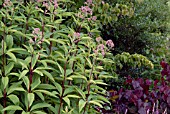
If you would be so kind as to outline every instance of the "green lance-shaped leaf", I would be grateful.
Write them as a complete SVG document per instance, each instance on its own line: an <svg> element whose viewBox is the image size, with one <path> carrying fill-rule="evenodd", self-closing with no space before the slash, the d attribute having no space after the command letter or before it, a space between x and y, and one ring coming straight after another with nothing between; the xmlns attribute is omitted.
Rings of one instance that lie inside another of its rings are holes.
<svg viewBox="0 0 170 114"><path fill-rule="evenodd" d="M54 79L52 75L48 72L45 70L41 70L42 73L46 76L52 81L54 81Z"/></svg>
<svg viewBox="0 0 170 114"><path fill-rule="evenodd" d="M20 75L19 78L20 79L24 77L29 71L30 70L23 70Z"/></svg>
<svg viewBox="0 0 170 114"><path fill-rule="evenodd" d="M81 95L84 100L86 99L86 95L85 94L81 89L76 87L77 88L75 88L77 92Z"/></svg>
<svg viewBox="0 0 170 114"><path fill-rule="evenodd" d="M29 104L29 107L32 106L33 100L34 102L35 97L34 93L28 93L27 96Z"/></svg>
<svg viewBox="0 0 170 114"><path fill-rule="evenodd" d="M67 95L67 97L76 98L81 98L79 96L75 95Z"/></svg>
<svg viewBox="0 0 170 114"><path fill-rule="evenodd" d="M56 97L56 95L51 92L50 92L46 90L35 90L35 92L40 92L53 97Z"/></svg>
<svg viewBox="0 0 170 114"><path fill-rule="evenodd" d="M7 97L16 105L18 105L20 101L19 100L19 99L16 95L12 94Z"/></svg>
<svg viewBox="0 0 170 114"><path fill-rule="evenodd" d="M71 80L76 79L82 79L86 81L87 81L87 78L84 76L80 74L76 75L72 75L67 78L68 79L73 79Z"/></svg>
<svg viewBox="0 0 170 114"><path fill-rule="evenodd" d="M100 104L97 100L96 100L89 101L89 104L93 104L99 106L101 108L103 108L102 104Z"/></svg>
<svg viewBox="0 0 170 114"><path fill-rule="evenodd" d="M106 97L99 95L95 96L95 98L97 98L99 100L103 101L107 103L110 103Z"/></svg>
<svg viewBox="0 0 170 114"><path fill-rule="evenodd" d="M86 103L87 102L81 99L79 102L79 114L85 106Z"/></svg>
<svg viewBox="0 0 170 114"><path fill-rule="evenodd" d="M44 90L49 89L51 90L54 89L52 90L56 89L55 86L54 86L50 84L41 84L36 88L41 89L46 89Z"/></svg>
<svg viewBox="0 0 170 114"><path fill-rule="evenodd" d="M42 111L33 111L33 114L49 114Z"/></svg>
<svg viewBox="0 0 170 114"><path fill-rule="evenodd" d="M7 96L8 95L14 91L24 91L22 92L26 91L21 87L17 87L12 85L12 87L11 85L7 92Z"/></svg>
<svg viewBox="0 0 170 114"><path fill-rule="evenodd" d="M14 29L11 29L7 32L14 33L16 35L29 38L28 36L20 31L18 31Z"/></svg>
<svg viewBox="0 0 170 114"><path fill-rule="evenodd" d="M31 107L31 111L35 110L46 107L50 107L51 105L47 103L38 103L36 104Z"/></svg>
<svg viewBox="0 0 170 114"><path fill-rule="evenodd" d="M33 69L36 64L38 60L39 55L34 55L31 63L31 68Z"/></svg>
<svg viewBox="0 0 170 114"><path fill-rule="evenodd" d="M9 110L15 110L13 111L18 110L24 110L19 106L12 105L8 106L1 111L9 111L7 110L11 111Z"/></svg>
<svg viewBox="0 0 170 114"><path fill-rule="evenodd" d="M69 88L66 88L63 95L65 96L66 95L75 91L76 90L72 87L67 87Z"/></svg>
<svg viewBox="0 0 170 114"><path fill-rule="evenodd" d="M38 78L34 80L34 81L31 85L31 90L32 90L36 89L41 82L40 79L40 77L38 77Z"/></svg>
<svg viewBox="0 0 170 114"><path fill-rule="evenodd" d="M28 112L22 111L22 114L30 114L30 112Z"/></svg>
<svg viewBox="0 0 170 114"><path fill-rule="evenodd" d="M53 82L53 83L55 86L61 97L62 93L62 89L61 85L56 82Z"/></svg>
<svg viewBox="0 0 170 114"><path fill-rule="evenodd" d="M9 82L9 78L7 77L2 77L2 83L4 87L4 90L6 88Z"/></svg>
<svg viewBox="0 0 170 114"><path fill-rule="evenodd" d="M69 74L73 73L73 70L71 69L67 69L66 72L66 76L71 75Z"/></svg>
<svg viewBox="0 0 170 114"><path fill-rule="evenodd" d="M63 76L64 74L64 69L60 66L61 65L56 62L58 67L59 67L59 69L62 74Z"/></svg>
<svg viewBox="0 0 170 114"><path fill-rule="evenodd" d="M62 39L47 39L50 41L62 44L66 44L65 43Z"/></svg>
<svg viewBox="0 0 170 114"><path fill-rule="evenodd" d="M56 24L60 24L64 19L57 19L59 20L55 20L54 23Z"/></svg>
<svg viewBox="0 0 170 114"><path fill-rule="evenodd" d="M95 82L94 80L95 84L106 85L108 85L102 81L104 80L95 80Z"/></svg>
<svg viewBox="0 0 170 114"><path fill-rule="evenodd" d="M14 52L22 54L27 54L28 53L25 49L21 48L12 48L8 50L7 53L10 52Z"/></svg>
<svg viewBox="0 0 170 114"><path fill-rule="evenodd" d="M27 76L25 76L22 78L27 89L28 91L29 89L29 80ZM37 80L36 79L36 81L37 81Z"/></svg>
<svg viewBox="0 0 170 114"><path fill-rule="evenodd" d="M13 44L13 39L12 35L7 35L6 40L5 38L7 46L9 49L12 48Z"/></svg>
<svg viewBox="0 0 170 114"><path fill-rule="evenodd" d="M40 76L44 76L42 72L39 70L35 69L34 71L33 69L33 72L39 74Z"/></svg>
<svg viewBox="0 0 170 114"><path fill-rule="evenodd" d="M8 51L6 54L15 62L17 61L16 56L12 53Z"/></svg>
<svg viewBox="0 0 170 114"><path fill-rule="evenodd" d="M92 68L92 64L89 58L86 58L86 59L88 63L90 68Z"/></svg>
<svg viewBox="0 0 170 114"><path fill-rule="evenodd" d="M67 96L62 99L67 103L67 104L70 108L70 100Z"/></svg>
<svg viewBox="0 0 170 114"><path fill-rule="evenodd" d="M6 46L6 42L3 40L1 41L1 51L2 51L1 54L2 54L2 52L4 51L4 53L6 53L6 48L8 47ZM2 51L2 50L4 50Z"/></svg>
<svg viewBox="0 0 170 114"><path fill-rule="evenodd" d="M39 98L43 101L45 100L44 95L40 92L33 92L37 94Z"/></svg>
<svg viewBox="0 0 170 114"><path fill-rule="evenodd" d="M3 96L1 89L0 92L0 98L4 97Z"/></svg>
<svg viewBox="0 0 170 114"><path fill-rule="evenodd" d="M6 66L5 67L5 74L6 76L9 72L10 74L10 72L13 68L14 67L14 63L12 62L11 62Z"/></svg>

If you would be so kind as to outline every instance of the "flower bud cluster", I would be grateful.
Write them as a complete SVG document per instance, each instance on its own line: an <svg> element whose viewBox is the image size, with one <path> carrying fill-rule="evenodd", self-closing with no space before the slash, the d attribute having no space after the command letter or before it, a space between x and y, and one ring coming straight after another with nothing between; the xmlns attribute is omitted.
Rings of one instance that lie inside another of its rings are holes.
<svg viewBox="0 0 170 114"><path fill-rule="evenodd" d="M3 4L4 7L8 7L12 5L12 2L9 0L5 0Z"/></svg>
<svg viewBox="0 0 170 114"><path fill-rule="evenodd" d="M93 11L91 7L95 6L94 5L92 2L92 0L88 0L85 2L85 6L80 6L82 7L78 9L80 9L80 11L76 16L84 20L91 21L96 21L97 17L95 16L91 16L93 15Z"/></svg>
<svg viewBox="0 0 170 114"><path fill-rule="evenodd" d="M97 37L96 40L96 42L100 45L98 45L96 50L93 51L97 54L98 54L99 50L104 57L105 55L105 45L99 42L103 41L102 40L102 38L101 37ZM114 46L114 42L113 44L112 40L107 40L106 43L107 46L109 46L109 48L113 48Z"/></svg>
<svg viewBox="0 0 170 114"><path fill-rule="evenodd" d="M42 6L46 7L47 10L51 9L50 8L50 4L52 4L56 10L58 8L58 4L57 0L37 0L38 3L42 2ZM47 11L46 10L46 12L47 12Z"/></svg>
<svg viewBox="0 0 170 114"><path fill-rule="evenodd" d="M114 46L114 44L112 40L107 40L106 43L107 46L108 44L109 48L113 48Z"/></svg>
<svg viewBox="0 0 170 114"><path fill-rule="evenodd" d="M102 42L102 38L101 37L97 37L96 40L99 45L97 47L94 51L94 53L98 54L98 52L101 52L102 55L105 56L105 48L104 44L100 43L101 40Z"/></svg>
<svg viewBox="0 0 170 114"><path fill-rule="evenodd" d="M33 29L32 33L34 37L34 38L29 40L29 43L36 44L37 43L38 44L42 44L42 43L44 40L44 38L42 38L42 30L41 32L39 28L34 28L34 31Z"/></svg>

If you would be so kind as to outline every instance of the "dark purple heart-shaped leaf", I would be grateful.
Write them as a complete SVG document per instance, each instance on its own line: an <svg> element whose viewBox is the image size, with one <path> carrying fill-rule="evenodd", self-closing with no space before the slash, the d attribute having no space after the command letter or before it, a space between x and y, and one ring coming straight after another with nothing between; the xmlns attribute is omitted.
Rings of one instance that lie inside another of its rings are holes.
<svg viewBox="0 0 170 114"><path fill-rule="evenodd" d="M138 111L139 114L146 114L146 111L142 106Z"/></svg>
<svg viewBox="0 0 170 114"><path fill-rule="evenodd" d="M135 89L139 87L140 87L140 83L137 81L133 80L132 83L133 88Z"/></svg>

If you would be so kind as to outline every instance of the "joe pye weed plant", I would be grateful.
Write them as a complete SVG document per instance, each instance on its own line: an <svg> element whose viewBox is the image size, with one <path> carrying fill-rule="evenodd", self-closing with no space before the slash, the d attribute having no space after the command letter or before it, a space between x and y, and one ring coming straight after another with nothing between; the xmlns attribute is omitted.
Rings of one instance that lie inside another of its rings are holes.
<svg viewBox="0 0 170 114"><path fill-rule="evenodd" d="M110 56L109 49L113 49L114 45L112 41L103 41L100 37L100 32L96 23L97 20L91 9L91 2L88 2L75 12L69 12L67 5L70 4L75 4L71 1L61 0L39 0L26 2L25 0L20 2L16 0L4 0L4 1L0 10L0 37L1 41L0 62L1 67L0 72L0 109L2 114L20 114L18 113L27 114L80 114L101 113L96 110L98 107L102 108L104 103L109 103L105 96L106 92L100 85L108 85L102 81L106 78L112 78L113 76L106 71L107 66L114 64L113 60L106 57Z"/></svg>

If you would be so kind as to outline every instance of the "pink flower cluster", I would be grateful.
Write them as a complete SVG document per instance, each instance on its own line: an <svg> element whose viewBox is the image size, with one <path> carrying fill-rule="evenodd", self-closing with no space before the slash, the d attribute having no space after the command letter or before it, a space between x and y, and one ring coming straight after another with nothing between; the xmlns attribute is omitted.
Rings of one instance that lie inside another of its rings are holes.
<svg viewBox="0 0 170 114"><path fill-rule="evenodd" d="M34 36L35 40L39 37L37 36L42 36L42 33L39 28L34 28L34 29L32 33Z"/></svg>
<svg viewBox="0 0 170 114"><path fill-rule="evenodd" d="M111 48L115 47L114 46L114 44L112 40L108 40L106 41L106 45L107 45Z"/></svg>
<svg viewBox="0 0 170 114"><path fill-rule="evenodd" d="M50 7L49 1L50 2L54 5L55 10L57 7L58 9L58 5L57 0L37 0L37 2L42 2L44 4L42 5L46 7L46 9L49 9Z"/></svg>
<svg viewBox="0 0 170 114"><path fill-rule="evenodd" d="M92 18L88 18L88 21L92 21L90 20L96 21L97 17L95 16L90 17Z"/></svg>
<svg viewBox="0 0 170 114"><path fill-rule="evenodd" d="M93 51L97 54L99 51L100 51L103 56L105 56L105 48L104 44L100 44L98 45L96 50ZM114 42L113 44L112 40L107 40L106 42L106 46L107 45L111 48L115 47L114 46ZM97 37L96 40L99 44L100 42L102 39L101 37Z"/></svg>
<svg viewBox="0 0 170 114"><path fill-rule="evenodd" d="M102 0L102 4L105 4L104 0L103 2Z"/></svg>
<svg viewBox="0 0 170 114"><path fill-rule="evenodd" d="M87 0L84 4L86 5L84 6L80 6L82 7L78 9L80 9L80 11L77 15L76 13L76 16L84 20L91 21L96 21L97 17L95 16L91 16L93 15L93 11L91 7L95 6L94 5L92 1L93 0Z"/></svg>
<svg viewBox="0 0 170 114"><path fill-rule="evenodd" d="M105 46L102 44L100 44L98 45L96 50L93 51L97 54L98 54L99 50L104 57L105 55ZM99 44L102 39L100 36L96 38L96 40Z"/></svg>
<svg viewBox="0 0 170 114"><path fill-rule="evenodd" d="M96 40L98 43L103 39L101 37L97 37Z"/></svg>
<svg viewBox="0 0 170 114"><path fill-rule="evenodd" d="M76 38L80 38L80 33L76 32L74 32L73 36Z"/></svg>
<svg viewBox="0 0 170 114"><path fill-rule="evenodd" d="M81 12L85 13L85 15L89 14L92 15L92 9L88 6L81 6L80 11L81 9Z"/></svg>
<svg viewBox="0 0 170 114"><path fill-rule="evenodd" d="M5 0L3 4L4 7L8 7L12 5L12 2L9 0Z"/></svg>
<svg viewBox="0 0 170 114"><path fill-rule="evenodd" d="M98 52L100 50L102 55L104 56L105 54L105 49L104 51L105 46L103 44L99 44L97 47Z"/></svg>
<svg viewBox="0 0 170 114"><path fill-rule="evenodd" d="M88 0L84 3L90 5L92 4L92 0Z"/></svg>
<svg viewBox="0 0 170 114"><path fill-rule="evenodd" d="M32 33L34 37L34 40L32 39L31 38L29 42L32 43L36 43L36 41L39 45L40 44L45 40L42 38L42 33L39 28L34 28L33 32ZM38 38L39 38L41 39L37 41Z"/></svg>
<svg viewBox="0 0 170 114"><path fill-rule="evenodd" d="M74 43L77 44L80 40L80 33L78 32L74 32L73 36L74 38Z"/></svg>

